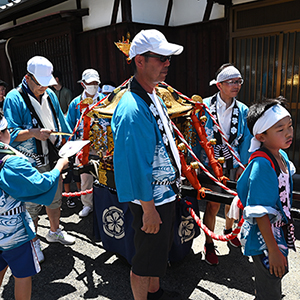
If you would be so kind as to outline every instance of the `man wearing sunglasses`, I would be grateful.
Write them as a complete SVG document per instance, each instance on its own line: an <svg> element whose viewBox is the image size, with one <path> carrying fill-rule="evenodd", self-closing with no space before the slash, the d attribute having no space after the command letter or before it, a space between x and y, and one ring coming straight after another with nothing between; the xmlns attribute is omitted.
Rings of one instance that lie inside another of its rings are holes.
<svg viewBox="0 0 300 300"><path fill-rule="evenodd" d="M210 111L219 125L226 138L243 165L247 164L250 154L248 150L250 146L251 135L247 125L246 119L248 111L248 107L236 99L243 83L242 77L238 69L231 64L223 64L216 73L216 79L211 81L210 85L216 84L219 92L213 96L202 100L209 107ZM211 117L206 112L207 120L205 127L208 140L212 139L216 139L216 145L214 145L214 150L215 158L224 157L226 162L223 165L223 174L232 180L237 180L241 174L243 170L236 161L213 122ZM216 216L220 207L219 203L208 201L205 212L203 222L210 230L214 231ZM215 251L215 247L212 238L206 234L205 255L205 261L211 265L217 265L219 262ZM204 150L197 141L197 146L193 149L202 162L208 166L209 162ZM225 209L226 221L224 234L228 234L232 232L232 228L234 220L227 217L230 206L226 204ZM239 239L236 237L228 243L237 248L241 246Z"/></svg>
<svg viewBox="0 0 300 300"><path fill-rule="evenodd" d="M178 55L183 51L183 47L178 45L169 43L161 32L154 30L143 30L134 37L131 45L129 55L135 69L135 74L129 83L128 89L119 101L112 118L112 129L114 136L114 164L115 178L119 202L129 202L129 206L134 218L132 225L135 232L134 240L135 248L135 254L132 260L131 281L131 287L135 300L159 299L163 300L170 299L182 299L178 293L161 290L159 278L165 274L168 260L168 255L174 234L173 229L175 210L176 194L178 190L177 184L180 177L180 161L168 115L161 99L158 98L155 92L155 86L166 78L170 64L171 55Z"/></svg>
<svg viewBox="0 0 300 300"><path fill-rule="evenodd" d="M66 122L58 100L54 93L48 86L57 84L52 74L53 66L49 60L41 56L35 56L27 62L27 72L18 88L14 89L8 93L4 103L4 113L11 131L11 145L16 149L26 155L31 163L42 173L50 171L49 146L48 142L57 147L62 144L61 136L49 135L53 131L58 131L71 133L71 129ZM47 242L59 242L63 244L73 244L76 239L59 228L61 200L61 185L59 183L55 196L51 205L46 207L46 211L50 222L50 230L46 236ZM38 223L38 215L42 208L39 204L27 202L26 207L37 229ZM39 262L44 261L44 256L41 250L40 241L36 236L33 241Z"/></svg>

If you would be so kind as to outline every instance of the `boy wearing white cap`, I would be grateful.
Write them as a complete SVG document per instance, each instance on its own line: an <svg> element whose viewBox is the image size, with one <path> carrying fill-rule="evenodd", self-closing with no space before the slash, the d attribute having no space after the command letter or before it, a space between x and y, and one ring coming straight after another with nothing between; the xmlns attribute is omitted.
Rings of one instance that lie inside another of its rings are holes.
<svg viewBox="0 0 300 300"><path fill-rule="evenodd" d="M248 107L236 99L243 83L242 77L238 69L229 63L221 66L216 74L216 79L211 81L210 85L215 84L220 91L213 96L205 99L202 101L209 107L212 114L218 123L222 131L242 163L246 165L248 161L249 155L248 151L250 144L251 135L247 126L246 119ZM208 140L212 139L216 139L216 145L214 145L214 150L215 158L225 157L225 164L223 165L224 175L228 177L232 180L237 180L243 170L238 164L225 143L217 128L214 124L211 117L206 112L207 120L205 128ZM220 207L219 203L208 201L205 212L203 222L210 230L214 231L216 216ZM219 262L215 251L215 247L212 238L206 234L205 255L205 261L211 265L217 265ZM229 234L232 230L234 220L227 217L230 206L226 204L225 209L226 221L224 234ZM202 148L198 142L194 150L204 164L208 165L209 161L203 148ZM237 237L229 242L233 247L239 247L240 243Z"/></svg>
<svg viewBox="0 0 300 300"><path fill-rule="evenodd" d="M289 148L293 139L293 130L291 116L286 108L282 98L265 101L261 103L256 103L250 107L247 120L248 126L253 135L250 151L255 151L250 158L250 162L238 181L237 188L238 195L244 207L243 215L245 220L241 232L241 239L244 249L244 255L252 256L255 276L255 300L271 299L277 300L282 299L281 280L288 270L287 256L289 248L295 250L294 228L290 210L292 203L292 176L295 170L287 155L283 150Z"/></svg>
<svg viewBox="0 0 300 300"><path fill-rule="evenodd" d="M119 202L129 202L129 206L133 216L135 254L132 260L131 281L131 286L135 300L145 300L150 299L171 300L182 299L178 292L169 292L161 289L159 278L165 274L168 260L168 256L174 235L173 226L175 215L175 206L181 167L178 151L176 147L170 122L165 106L155 93L155 86L166 78L172 55L180 54L183 50L182 46L170 43L166 39L162 33L156 30L142 30L133 38L130 49L129 57L134 64L135 74L129 83L128 89L121 98L114 112L111 124L114 137L114 162L115 180Z"/></svg>
<svg viewBox="0 0 300 300"><path fill-rule="evenodd" d="M60 146L62 142L62 136L50 135L53 131L71 133L71 130L66 122L56 95L48 86L56 84L54 77L52 76L53 66L49 60L41 56L36 56L27 61L27 73L24 77L21 85L8 93L4 105L4 113L11 131L11 145L18 150L27 156L30 162L42 173L49 171L53 162L51 161L49 156L51 143L56 147ZM46 210L50 223L50 230L46 237L48 242L59 242L63 244L73 244L75 239L59 228L61 200L61 186L60 184L55 196L51 205L47 206ZM37 231L38 221L38 215L43 206L35 203L27 203L27 209L31 216L35 224ZM45 260L40 245L40 241L36 236L33 241L40 262Z"/></svg>
<svg viewBox="0 0 300 300"><path fill-rule="evenodd" d="M82 74L82 78L77 82L80 83L84 90L82 94L73 99L69 106L67 115L66 119L68 123L72 130L76 127L77 122L80 120L81 114L79 102L83 100L88 97L93 99L93 103L90 105L93 105L103 99L104 95L98 92L98 88L100 83L100 78L99 74L96 70L92 69L86 69ZM89 215L93 210L93 194L81 195L81 200L83 207L79 214L80 217L85 217ZM90 174L84 173L80 175L81 183L81 190L85 191L91 189L93 186L93 176ZM77 129L75 133L75 139L82 139L83 135L83 120ZM107 121L99 118L99 124L106 130Z"/></svg>

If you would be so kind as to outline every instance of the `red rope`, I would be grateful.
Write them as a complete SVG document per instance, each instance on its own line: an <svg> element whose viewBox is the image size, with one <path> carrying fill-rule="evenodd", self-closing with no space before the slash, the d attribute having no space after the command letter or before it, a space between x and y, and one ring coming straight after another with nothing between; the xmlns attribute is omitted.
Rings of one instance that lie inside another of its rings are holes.
<svg viewBox="0 0 300 300"><path fill-rule="evenodd" d="M85 191L73 192L65 193L67 192L62 193L62 196L65 197L75 197L75 196L79 197L79 196L93 193L93 188L90 189Z"/></svg>
<svg viewBox="0 0 300 300"><path fill-rule="evenodd" d="M188 207L190 208L187 209L197 224L205 233L205 234L209 236L213 239L221 241L228 241L234 239L239 233L241 229L242 225L244 221L243 217L242 217L237 226L230 234L224 235L218 235L208 229L208 227L202 223L200 219L192 208Z"/></svg>
<svg viewBox="0 0 300 300"><path fill-rule="evenodd" d="M234 196L237 196L237 193L229 188L223 184L212 175L205 167L197 157L194 153L191 148L186 141L181 133L173 122L171 122L175 132L176 132L181 141L183 142L194 159L196 160L200 167L210 179L212 179L215 183L221 187L226 191Z"/></svg>
<svg viewBox="0 0 300 300"><path fill-rule="evenodd" d="M183 94L172 87L166 83L165 82L161 82L162 84L171 88L184 99L190 102L200 104L198 105L204 106L205 109L210 116L213 122L218 129L225 143L228 147L230 151L236 160L243 170L245 169L244 165L242 164L240 160L235 153L235 152L229 143L225 135L221 129L219 125L212 114L211 113L207 105L203 103L193 101L193 100Z"/></svg>
<svg viewBox="0 0 300 300"><path fill-rule="evenodd" d="M84 116L92 110L102 102L109 97L110 94L108 94L108 95L90 107L87 107L81 114L81 116L76 125L73 131L73 135L68 139L70 140L75 133L79 126ZM129 79L125 81L117 88L124 86L125 85L126 85L129 80ZM77 104L77 105L78 106L80 103Z"/></svg>
<svg viewBox="0 0 300 300"><path fill-rule="evenodd" d="M223 241L228 241L236 237L239 233L241 229L241 227L244 221L243 217L242 217L237 226L230 234L224 235L218 235L213 232L204 225L193 209L189 207L188 209L187 209L196 222L199 227L209 236L213 239ZM221 187L226 191L234 196L238 196L236 192L230 189L215 178L205 167L200 161L194 153L181 133L173 122L172 121L172 125L175 131L179 138L185 145L192 156L198 163L201 168L209 178L211 178L215 183ZM241 209L243 209L243 205L239 199L237 206Z"/></svg>

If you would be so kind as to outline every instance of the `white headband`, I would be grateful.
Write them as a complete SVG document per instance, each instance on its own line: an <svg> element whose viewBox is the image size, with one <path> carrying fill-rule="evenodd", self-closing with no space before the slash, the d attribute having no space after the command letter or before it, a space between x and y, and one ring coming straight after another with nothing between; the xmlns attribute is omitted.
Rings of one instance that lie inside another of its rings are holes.
<svg viewBox="0 0 300 300"><path fill-rule="evenodd" d="M0 131L5 130L3 129L7 129L8 123L6 119L5 118L4 116L0 122Z"/></svg>
<svg viewBox="0 0 300 300"><path fill-rule="evenodd" d="M214 84L228 80L234 78L242 78L242 77L238 69L233 66L229 66L225 68L218 74L216 80L214 79L210 81L210 86Z"/></svg>
<svg viewBox="0 0 300 300"><path fill-rule="evenodd" d="M275 124L282 119L287 116L291 116L290 114L282 105L276 104L264 112L262 116L258 119L254 125L253 130L253 136L254 136L251 140L251 144L249 150L247 151L252 152L260 148L261 144L261 142L256 139L254 135L262 133L264 132L270 128Z"/></svg>

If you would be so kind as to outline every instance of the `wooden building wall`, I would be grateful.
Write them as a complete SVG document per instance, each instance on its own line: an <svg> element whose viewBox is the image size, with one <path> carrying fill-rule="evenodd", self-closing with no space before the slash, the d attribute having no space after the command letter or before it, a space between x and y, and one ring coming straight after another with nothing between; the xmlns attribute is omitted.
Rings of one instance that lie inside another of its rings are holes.
<svg viewBox="0 0 300 300"><path fill-rule="evenodd" d="M176 27L155 26L147 24L133 23L122 23L86 32L81 32L78 20L62 20L54 16L43 24L37 21L33 24L22 27L15 31L0 34L0 38L7 39L11 36L15 36L9 43L8 48L13 67L13 76L16 86L20 83L26 71L26 63L33 55L44 55L53 63L54 67L62 71L65 85L71 89L75 96L82 92L82 88L77 82L81 77L82 72L87 68L93 68L99 71L102 82L112 80L118 85L130 77L133 73L132 67L127 62L125 56L113 43L122 40L122 36L126 37L128 31L132 39L140 30L154 28L162 31L170 42L177 43L184 46L184 50L181 55L173 56L166 82L188 96L198 93L203 97L208 96L216 91L215 87L209 87L209 81L214 78L214 74L221 64L228 61L228 39L227 20L225 19ZM11 73L8 60L5 54L5 46L3 42L0 46L0 78L8 82L11 89L12 87Z"/></svg>
<svg viewBox="0 0 300 300"><path fill-rule="evenodd" d="M214 78L214 74L220 65L228 61L228 39L227 20L220 20L177 27L171 27L157 26L135 23L123 23L78 34L76 43L78 78L79 80L83 70L87 68L93 68L99 70L101 81L112 80L118 85L128 78L132 75L132 68L126 61L126 57L113 43L122 39L122 35L126 38L127 31L131 36L131 40L140 30L145 29L155 28L164 33L168 41L179 44L184 46L184 51L178 57L173 55L166 82L189 97L196 93L204 97L208 96L216 91L215 87L209 87L209 81ZM75 88L76 93L81 93L81 88L78 84Z"/></svg>

